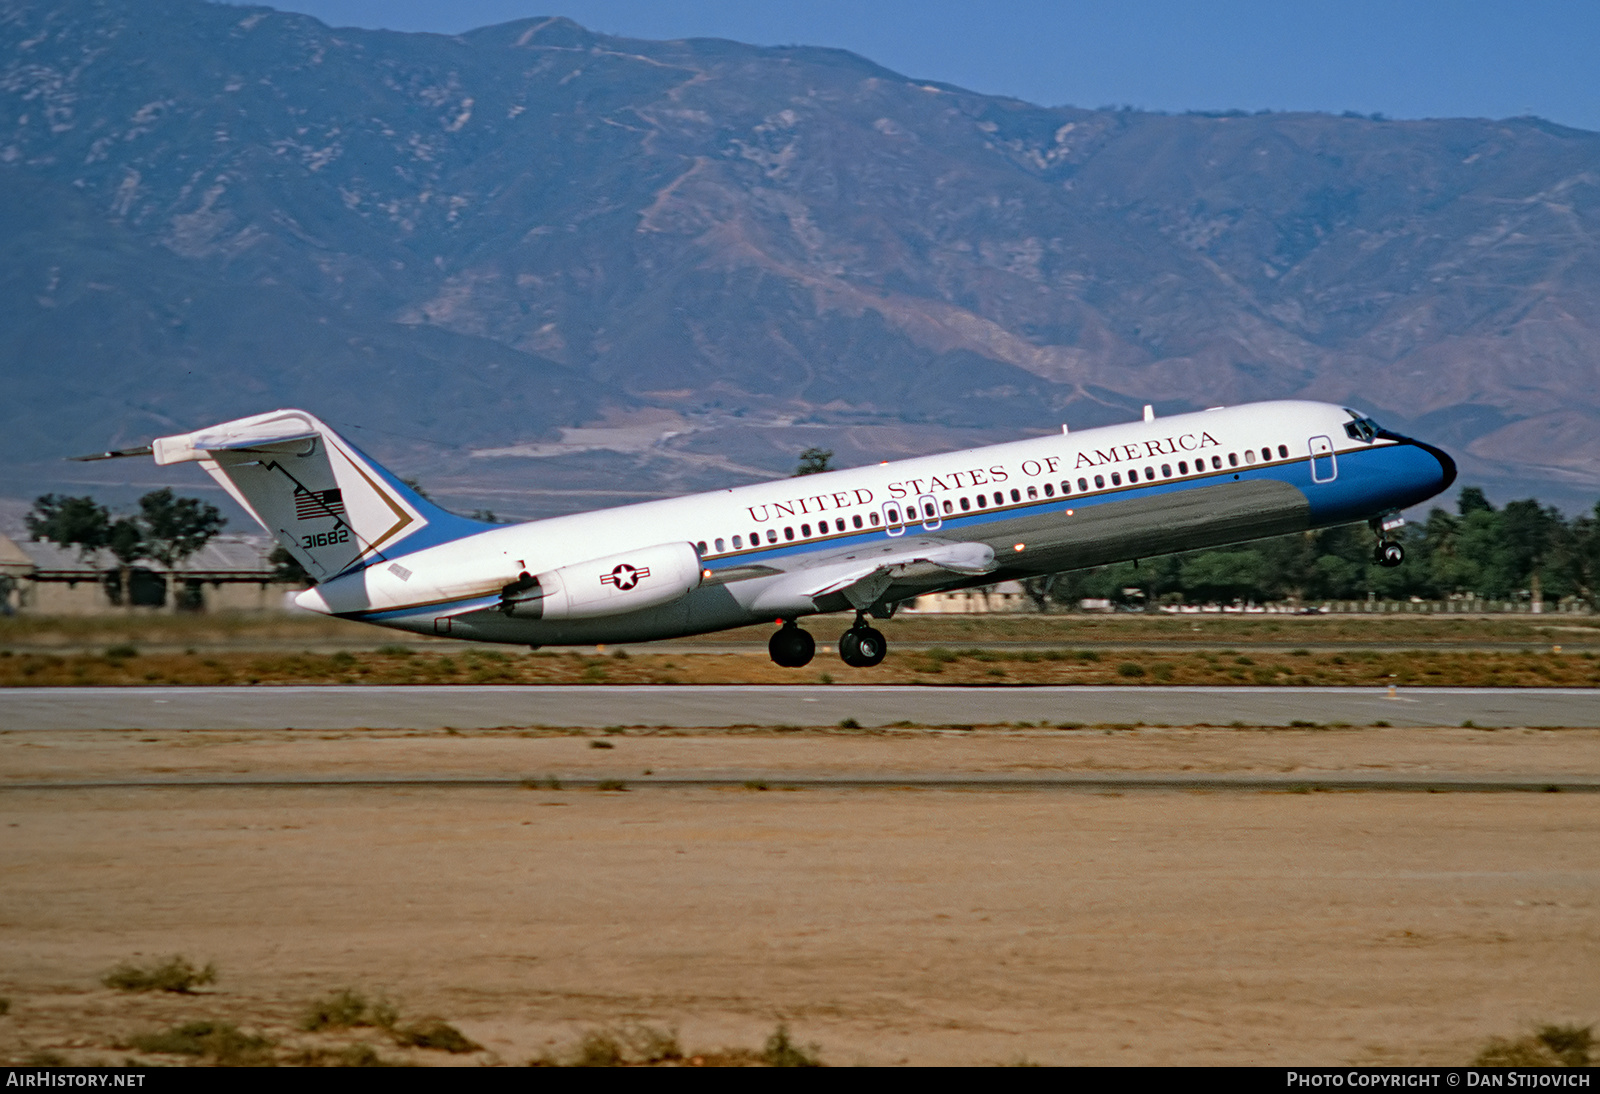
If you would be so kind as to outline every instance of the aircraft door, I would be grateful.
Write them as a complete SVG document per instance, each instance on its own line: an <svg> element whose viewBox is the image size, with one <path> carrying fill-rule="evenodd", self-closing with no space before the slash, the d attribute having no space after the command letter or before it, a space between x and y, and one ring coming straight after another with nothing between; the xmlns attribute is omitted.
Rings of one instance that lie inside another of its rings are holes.
<svg viewBox="0 0 1600 1094"><path fill-rule="evenodd" d="M937 501L931 494L922 494L917 499L916 504L923 522L923 526L926 531L936 531L942 526L942 519Z"/></svg>
<svg viewBox="0 0 1600 1094"><path fill-rule="evenodd" d="M892 501L884 503L882 507L886 534L892 537L903 535L906 527L901 523L900 503ZM910 521L909 514L905 520Z"/></svg>
<svg viewBox="0 0 1600 1094"><path fill-rule="evenodd" d="M1337 464L1332 441L1326 436L1315 436L1308 439L1311 455L1311 474L1313 482L1322 483L1333 481L1337 475Z"/></svg>

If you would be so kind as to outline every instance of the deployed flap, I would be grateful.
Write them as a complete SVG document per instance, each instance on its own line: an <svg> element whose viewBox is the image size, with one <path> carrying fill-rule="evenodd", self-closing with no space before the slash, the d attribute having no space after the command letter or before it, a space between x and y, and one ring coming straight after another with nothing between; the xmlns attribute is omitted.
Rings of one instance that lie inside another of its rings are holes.
<svg viewBox="0 0 1600 1094"><path fill-rule="evenodd" d="M858 610L866 610L896 581L913 582L927 578L931 584L950 574L973 575L988 573L996 569L993 549L984 543L956 543L926 538L907 543L893 543L855 549L842 555L828 556L767 584L752 606L758 610L780 611L811 607L818 598L841 594Z"/></svg>
<svg viewBox="0 0 1600 1094"><path fill-rule="evenodd" d="M344 440L313 416L297 410L281 410L153 441L153 453L158 464L198 461L319 582L382 556L382 552L429 524L420 502L414 500Z"/></svg>

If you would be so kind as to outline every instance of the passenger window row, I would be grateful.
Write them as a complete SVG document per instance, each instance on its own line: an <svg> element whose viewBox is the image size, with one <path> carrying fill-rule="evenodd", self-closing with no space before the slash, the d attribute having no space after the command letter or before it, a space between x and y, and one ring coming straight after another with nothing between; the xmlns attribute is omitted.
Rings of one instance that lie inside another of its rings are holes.
<svg viewBox="0 0 1600 1094"><path fill-rule="evenodd" d="M984 511L991 506L1001 507L1007 504L1007 491L943 501L938 508L931 501L922 505L925 512L919 515L917 504L905 504L903 517L898 506L888 506L884 513L890 525L936 520L942 515L956 515L958 505L960 512ZM878 527L880 523L877 511L851 517L848 526L845 518L818 521L815 535L823 536ZM1056 497L1056 484L1045 483L1041 485L1009 489L1009 501L1014 504L1041 499ZM1173 478L1173 464L1162 463L1158 472L1153 464L1142 469L1143 482ZM1177 461L1177 475L1202 474L1208 470L1205 457L1195 459L1192 469L1188 460ZM709 546L705 540L695 544L701 555L725 553L729 548L727 539L717 537ZM1091 492L1091 477L1080 477L1076 479L1077 493ZM764 529L765 544L778 544L780 532L775 528ZM757 529L749 535L749 548L762 546L763 530ZM1092 490L1107 489L1106 475L1097 474L1092 477ZM810 522L799 525L798 539L810 539L814 534ZM781 531L783 542L795 541L797 537L794 526L786 526ZM1073 493L1073 479L1060 481L1059 493L1064 497ZM731 550L745 550L743 534L731 535ZM1142 481L1140 468L1129 468L1126 479L1130 484ZM1261 463L1272 462L1274 449L1268 446L1259 449ZM1245 450L1242 460L1246 466L1257 464L1256 450ZM1123 485L1123 472L1114 471L1109 474L1111 488ZM1210 471L1224 468L1223 456L1210 456ZM1229 453L1226 458L1228 467L1240 467L1240 453ZM1277 448L1278 459L1288 459L1289 449L1281 443Z"/></svg>
<svg viewBox="0 0 1600 1094"><path fill-rule="evenodd" d="M864 517L856 514L850 518L848 524L844 517L832 521L824 520L817 522L815 534L820 536L878 527L880 521L877 512L870 512ZM708 552L707 541L697 541L696 546L702 556L708 553L722 553L728 550L728 540L720 537L711 542L714 549ZM748 536L750 548L761 547L763 531L757 528ZM767 528L765 532L765 543L778 544L781 535L777 528ZM736 551L745 549L744 535L735 533L731 538L731 549ZM809 523L802 523L799 528L799 538L803 539L813 537L813 526ZM796 540L796 529L792 526L782 528L782 539L786 542Z"/></svg>

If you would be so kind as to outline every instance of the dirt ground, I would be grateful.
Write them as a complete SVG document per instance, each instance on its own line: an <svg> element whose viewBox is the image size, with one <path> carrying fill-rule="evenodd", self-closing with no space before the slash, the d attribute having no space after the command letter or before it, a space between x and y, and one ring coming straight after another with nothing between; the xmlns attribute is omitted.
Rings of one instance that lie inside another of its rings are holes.
<svg viewBox="0 0 1600 1094"><path fill-rule="evenodd" d="M196 1018L221 1018L294 1044L350 1042L294 1030L306 1001L345 986L388 997L408 1016L440 1014L485 1048L466 1058L411 1051L418 1062L521 1062L574 1044L587 1030L636 1023L675 1029L687 1050L760 1045L780 1021L831 1064L1140 1063L1466 1063L1490 1036L1517 1036L1537 1023L1600 1021L1600 796L1583 793L783 789L783 779L836 774L1025 774L1051 771L1273 773L1593 774L1600 763L1600 730L1207 729L628 733L0 733L0 1045L0 1058L121 1061L125 1037ZM507 775L529 776L530 787L19 788L83 780ZM177 955L218 965L219 981L193 995L123 995L98 984L113 964ZM751 787L672 789L639 785L645 771L747 776ZM636 779L627 791L548 788L549 777Z"/></svg>

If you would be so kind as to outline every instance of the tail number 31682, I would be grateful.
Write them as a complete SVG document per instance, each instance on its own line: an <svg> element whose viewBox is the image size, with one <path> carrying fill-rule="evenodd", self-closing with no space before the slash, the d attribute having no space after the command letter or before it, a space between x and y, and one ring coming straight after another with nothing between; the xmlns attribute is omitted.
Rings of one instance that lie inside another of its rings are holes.
<svg viewBox="0 0 1600 1094"><path fill-rule="evenodd" d="M341 526L333 531L311 535L302 536L302 548L322 547L347 542L350 534L348 527Z"/></svg>

